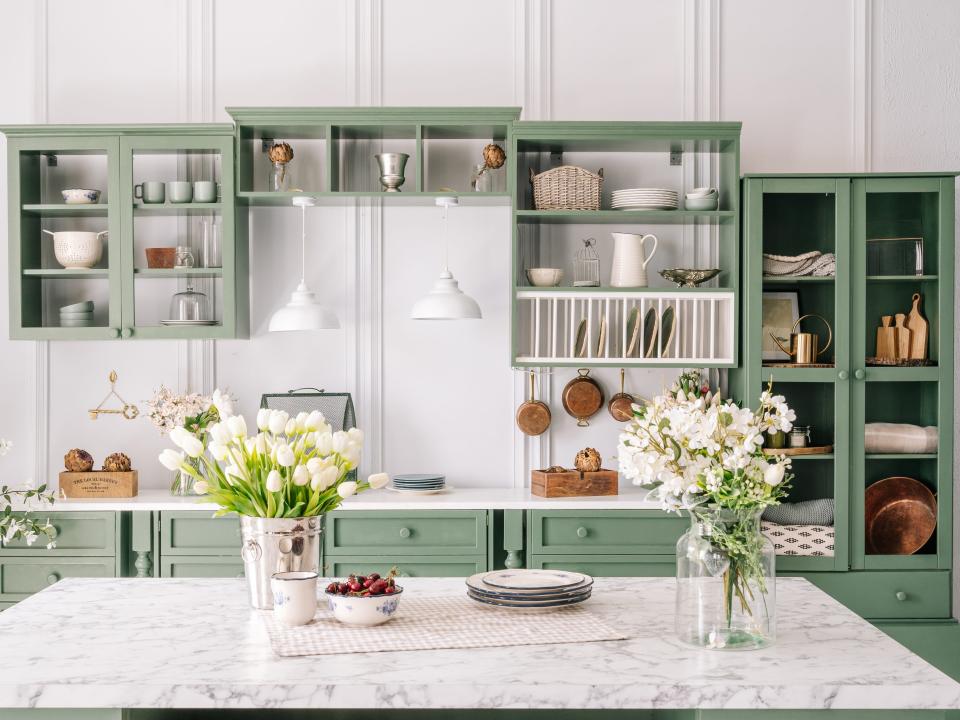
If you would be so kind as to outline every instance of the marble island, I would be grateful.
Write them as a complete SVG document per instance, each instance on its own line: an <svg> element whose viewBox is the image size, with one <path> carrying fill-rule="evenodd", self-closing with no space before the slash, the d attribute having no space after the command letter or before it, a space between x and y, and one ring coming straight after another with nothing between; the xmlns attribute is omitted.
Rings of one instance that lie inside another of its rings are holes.
<svg viewBox="0 0 960 720"><path fill-rule="evenodd" d="M221 579L66 579L0 614L0 717L68 718L76 709L104 709L96 718L121 718L121 709L356 709L501 709L640 710L659 711L712 709L723 716L743 717L742 710L816 710L843 717L871 717L842 711L882 709L912 711L895 717L947 717L943 711L960 707L959 685L803 579L778 579L778 641L769 650L722 654L683 646L673 635L673 579L652 578L600 578L588 608L607 623L623 631L630 639L611 642L286 658L273 656L260 612L248 607L244 581ZM407 578L406 592L424 597L464 592L462 579ZM799 717L766 713L762 717Z"/></svg>

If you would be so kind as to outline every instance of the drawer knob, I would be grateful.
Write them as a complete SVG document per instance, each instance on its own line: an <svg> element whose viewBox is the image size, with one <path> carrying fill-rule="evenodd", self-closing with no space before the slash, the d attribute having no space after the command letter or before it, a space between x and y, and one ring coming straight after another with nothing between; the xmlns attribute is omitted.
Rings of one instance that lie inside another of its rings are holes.
<svg viewBox="0 0 960 720"><path fill-rule="evenodd" d="M401 527L399 531L400 537L405 539L411 537L411 530L406 527Z"/></svg>
<svg viewBox="0 0 960 720"><path fill-rule="evenodd" d="M854 373L854 377L858 380L862 380L864 379L866 375L865 370L861 369L857 369Z"/></svg>
<svg viewBox="0 0 960 720"><path fill-rule="evenodd" d="M581 526L577 528L576 533L579 538L585 538L588 536L588 532L587 528Z"/></svg>
<svg viewBox="0 0 960 720"><path fill-rule="evenodd" d="M838 372L838 379L842 381L848 379L848 373L846 370L842 370Z"/></svg>
<svg viewBox="0 0 960 720"><path fill-rule="evenodd" d="M907 593L903 591L897 591L895 594L896 599L901 602L905 601L907 598Z"/></svg>
<svg viewBox="0 0 960 720"><path fill-rule="evenodd" d="M49 537L52 539L58 538L60 531L58 527L54 525L50 528L49 533Z"/></svg>
<svg viewBox="0 0 960 720"><path fill-rule="evenodd" d="M52 585L59 581L60 577L59 574L54 572L49 574L46 579L48 585Z"/></svg>

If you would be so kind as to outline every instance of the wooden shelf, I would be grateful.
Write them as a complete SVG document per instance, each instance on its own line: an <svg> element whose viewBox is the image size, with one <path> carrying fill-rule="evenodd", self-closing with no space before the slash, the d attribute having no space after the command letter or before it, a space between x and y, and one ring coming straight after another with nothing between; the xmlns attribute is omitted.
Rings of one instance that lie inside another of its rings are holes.
<svg viewBox="0 0 960 720"><path fill-rule="evenodd" d="M832 461L835 457L834 453L823 453L821 454L801 455L789 456L790 462L799 461L829 460Z"/></svg>
<svg viewBox="0 0 960 720"><path fill-rule="evenodd" d="M865 460L920 460L937 459L938 453L865 453Z"/></svg>
<svg viewBox="0 0 960 720"><path fill-rule="evenodd" d="M514 215L518 223L565 224L683 224L699 221L706 222L722 222L733 221L737 215L736 211L728 210L706 211L670 210L598 210L594 211L564 210L517 210Z"/></svg>
<svg viewBox="0 0 960 720"><path fill-rule="evenodd" d="M135 275L144 278L171 278L194 277L209 278L222 277L223 272L221 268L174 268L170 269L142 268L134 268Z"/></svg>
<svg viewBox="0 0 960 720"><path fill-rule="evenodd" d="M508 192L416 192L412 190L408 192L390 193L379 191L356 192L346 191L321 191L311 192L289 191L274 192L270 191L242 191L237 195L238 204L250 206L265 206L292 207L293 198L303 196L310 197L316 200L318 205L336 206L349 204L359 199L380 199L390 204L424 206L433 206L437 197L457 197L463 205L486 206L510 206L511 196Z"/></svg>
<svg viewBox="0 0 960 720"><path fill-rule="evenodd" d="M762 281L765 284L798 284L817 283L831 283L835 281L835 276L763 276Z"/></svg>
<svg viewBox="0 0 960 720"><path fill-rule="evenodd" d="M938 279L937 275L875 275L866 276L867 281L874 282L934 282Z"/></svg>
<svg viewBox="0 0 960 720"><path fill-rule="evenodd" d="M188 203L149 203L135 202L133 206L135 213L152 214L186 214L222 212L222 204L218 202L210 203L198 203L194 202Z"/></svg>
<svg viewBox="0 0 960 720"><path fill-rule="evenodd" d="M22 205L21 209L23 213L31 215L44 216L91 216L96 217L108 215L109 208L109 204L68 204L60 203L58 204L26 204Z"/></svg>
<svg viewBox="0 0 960 720"><path fill-rule="evenodd" d="M84 279L109 278L109 269L61 269L26 269L21 273L26 277L57 278Z"/></svg>

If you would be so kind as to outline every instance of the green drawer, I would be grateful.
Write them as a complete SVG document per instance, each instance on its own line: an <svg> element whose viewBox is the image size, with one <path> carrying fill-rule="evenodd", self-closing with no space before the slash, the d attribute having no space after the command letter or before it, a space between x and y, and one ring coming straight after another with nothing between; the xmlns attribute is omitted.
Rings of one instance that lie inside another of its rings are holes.
<svg viewBox="0 0 960 720"><path fill-rule="evenodd" d="M230 558L220 557L189 556L185 557L166 558L161 560L160 571L160 576L167 578L237 578L245 576L243 563L239 558L235 560Z"/></svg>
<svg viewBox="0 0 960 720"><path fill-rule="evenodd" d="M532 555L530 562L530 568L547 569L560 569L583 573L596 577L667 577L675 575L675 555Z"/></svg>
<svg viewBox="0 0 960 720"><path fill-rule="evenodd" d="M34 593L66 577L116 577L115 561L111 558L80 557L74 558L52 557L48 558L32 557L4 557L0 562L0 600L7 601L23 599Z"/></svg>
<svg viewBox="0 0 960 720"><path fill-rule="evenodd" d="M0 602L0 612L14 606L17 603L13 602Z"/></svg>
<svg viewBox="0 0 960 720"><path fill-rule="evenodd" d="M940 670L955 680L960 681L960 627L955 620L937 622L879 622L875 623L878 628Z"/></svg>
<svg viewBox="0 0 960 720"><path fill-rule="evenodd" d="M341 511L327 516L324 534L324 551L326 555L346 554L359 556L382 555L385 551L399 556L418 555L487 555L487 511L419 511L409 512Z"/></svg>
<svg viewBox="0 0 960 720"><path fill-rule="evenodd" d="M160 546L161 556L172 555L239 556L241 544L239 519L235 517L212 518L210 512L200 511L171 511L160 513Z"/></svg>
<svg viewBox="0 0 960 720"><path fill-rule="evenodd" d="M31 513L34 518L45 520L48 516L56 531L56 547L51 550L46 550L46 543L39 540L29 547L23 539L5 543L0 551L0 555L5 556L67 555L72 556L116 556L117 526L120 514L112 512L52 512L50 513Z"/></svg>
<svg viewBox="0 0 960 720"><path fill-rule="evenodd" d="M870 619L949 618L951 613L950 571L855 571L844 573L803 573L805 577L862 617Z"/></svg>
<svg viewBox="0 0 960 720"><path fill-rule="evenodd" d="M533 510L531 514L531 554L595 554L635 554L674 555L677 540L689 526L689 520L659 511L632 510L614 510L595 513L571 510Z"/></svg>
<svg viewBox="0 0 960 720"><path fill-rule="evenodd" d="M401 576L416 577L465 577L488 570L485 556L462 557L392 556L381 554L376 556L346 556L326 557L323 573L326 577L344 578L352 573L364 573L377 572L381 574L387 573L395 566Z"/></svg>

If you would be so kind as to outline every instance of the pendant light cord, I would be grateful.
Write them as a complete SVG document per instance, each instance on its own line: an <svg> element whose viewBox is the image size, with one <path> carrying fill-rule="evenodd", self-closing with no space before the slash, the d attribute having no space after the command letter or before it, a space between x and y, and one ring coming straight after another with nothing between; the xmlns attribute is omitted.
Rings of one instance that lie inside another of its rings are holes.
<svg viewBox="0 0 960 720"><path fill-rule="evenodd" d="M448 228L448 206L443 204L442 209L443 232L444 246L444 271L449 272L449 251Z"/></svg>
<svg viewBox="0 0 960 720"><path fill-rule="evenodd" d="M305 286L305 248L306 238L305 223L306 205L301 205L302 217L302 226L301 249L301 279L300 284Z"/></svg>

